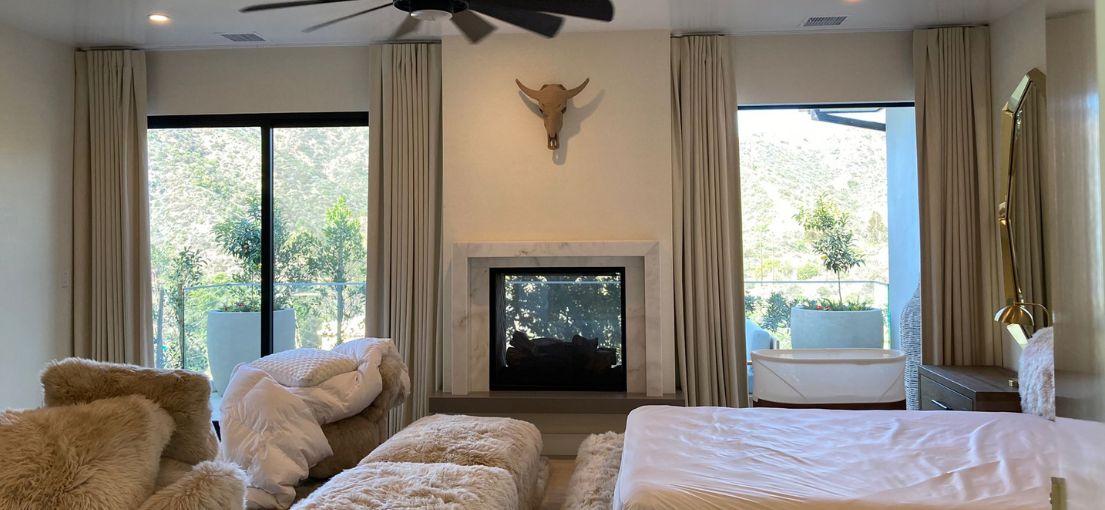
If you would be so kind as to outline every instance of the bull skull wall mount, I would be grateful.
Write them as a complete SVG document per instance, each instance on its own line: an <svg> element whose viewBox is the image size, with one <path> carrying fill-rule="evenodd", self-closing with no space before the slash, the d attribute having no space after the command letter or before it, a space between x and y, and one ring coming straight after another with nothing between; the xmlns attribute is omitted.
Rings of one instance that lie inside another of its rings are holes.
<svg viewBox="0 0 1105 510"><path fill-rule="evenodd" d="M523 93L537 102L543 119L547 134L547 146L549 150L555 150L559 148L559 133L563 124L563 116L567 108L567 102L582 91L589 82L589 78L573 89L567 89L561 84L545 84L538 90L529 88L516 79L516 83Z"/></svg>

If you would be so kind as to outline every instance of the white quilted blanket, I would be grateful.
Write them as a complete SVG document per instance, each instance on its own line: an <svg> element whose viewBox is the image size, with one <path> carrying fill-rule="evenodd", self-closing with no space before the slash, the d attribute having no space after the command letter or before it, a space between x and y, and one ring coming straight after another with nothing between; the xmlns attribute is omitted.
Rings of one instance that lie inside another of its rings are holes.
<svg viewBox="0 0 1105 510"><path fill-rule="evenodd" d="M379 367L384 353L395 348L390 339L367 338L344 343L329 351L301 349L279 353L235 367L220 406L222 439L219 458L238 464L248 475L247 501L249 508L284 509L289 508L295 497L294 487L308 475L310 467L333 454L320 426L356 415L368 407L383 390Z"/></svg>

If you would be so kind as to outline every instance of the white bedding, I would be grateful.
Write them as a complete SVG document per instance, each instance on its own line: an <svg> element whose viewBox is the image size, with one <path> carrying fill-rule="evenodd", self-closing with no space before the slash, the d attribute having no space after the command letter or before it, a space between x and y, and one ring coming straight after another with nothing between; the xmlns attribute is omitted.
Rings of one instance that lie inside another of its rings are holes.
<svg viewBox="0 0 1105 510"><path fill-rule="evenodd" d="M347 342L336 347L328 354L320 352L284 352L250 363L239 364L234 370L220 405L222 438L219 458L239 464L248 476L247 501L249 508L281 509L290 507L296 494L295 486L308 476L310 468L333 453L321 426L353 416L368 407L382 391L382 379L379 368L384 352L396 349L389 339L366 338Z"/></svg>
<svg viewBox="0 0 1105 510"><path fill-rule="evenodd" d="M847 510L890 509L1002 510L1049 509L1050 475L1055 473L1053 423L1035 416L1005 413L895 411L849 411L647 406L633 411L628 418L623 457L614 499L614 509Z"/></svg>

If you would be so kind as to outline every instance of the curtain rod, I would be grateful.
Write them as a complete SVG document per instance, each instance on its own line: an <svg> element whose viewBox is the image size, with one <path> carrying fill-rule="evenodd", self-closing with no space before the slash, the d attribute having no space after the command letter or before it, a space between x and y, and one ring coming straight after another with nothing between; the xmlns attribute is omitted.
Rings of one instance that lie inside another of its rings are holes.
<svg viewBox="0 0 1105 510"><path fill-rule="evenodd" d="M672 34L671 37L672 39L679 38L694 37L703 36L720 36L725 37L729 35L718 32L692 32L690 33Z"/></svg>

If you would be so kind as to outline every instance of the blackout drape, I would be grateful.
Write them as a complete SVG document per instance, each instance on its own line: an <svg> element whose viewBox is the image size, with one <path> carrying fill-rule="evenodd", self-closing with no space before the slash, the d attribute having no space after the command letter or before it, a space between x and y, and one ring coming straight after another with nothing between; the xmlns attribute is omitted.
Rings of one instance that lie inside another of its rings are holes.
<svg viewBox="0 0 1105 510"><path fill-rule="evenodd" d="M675 287L675 331L682 389L689 405L747 406L747 377L745 354L740 207L739 161L737 147L737 100L730 41L720 36L690 36L672 39L673 177L673 240Z"/></svg>
<svg viewBox="0 0 1105 510"><path fill-rule="evenodd" d="M77 356L104 361L148 365L152 363L152 326L146 157L146 69L144 52L129 50L79 51L76 56L76 77L73 202L73 352Z"/></svg>
<svg viewBox="0 0 1105 510"><path fill-rule="evenodd" d="M992 134L989 31L987 27L956 27L914 31L914 44L921 249L922 356L925 364L950 365L990 365L1002 363L1002 343L1000 333L991 317L1002 301L997 271L1000 266L995 196L998 186L992 159Z"/></svg>
<svg viewBox="0 0 1105 510"><path fill-rule="evenodd" d="M408 365L412 383L412 398L389 415L389 432L393 433L428 412L428 395L439 383L437 358L439 354L440 318L441 161L441 100L440 45L427 43L377 45L370 49L370 140L367 297L366 327L370 336L391 337Z"/></svg>

